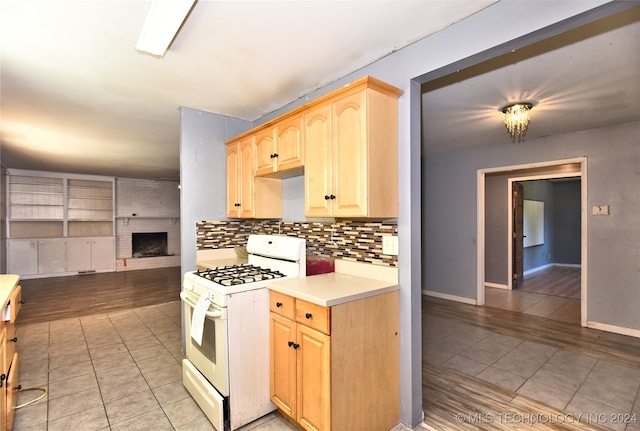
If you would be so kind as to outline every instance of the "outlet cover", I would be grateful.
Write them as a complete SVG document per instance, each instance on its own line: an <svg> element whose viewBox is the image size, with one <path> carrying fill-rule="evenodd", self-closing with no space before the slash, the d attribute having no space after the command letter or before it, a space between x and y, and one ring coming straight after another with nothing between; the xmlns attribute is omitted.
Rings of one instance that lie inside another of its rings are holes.
<svg viewBox="0 0 640 431"><path fill-rule="evenodd" d="M393 255L398 256L398 236L391 236L387 235L382 237L382 253L386 255Z"/></svg>

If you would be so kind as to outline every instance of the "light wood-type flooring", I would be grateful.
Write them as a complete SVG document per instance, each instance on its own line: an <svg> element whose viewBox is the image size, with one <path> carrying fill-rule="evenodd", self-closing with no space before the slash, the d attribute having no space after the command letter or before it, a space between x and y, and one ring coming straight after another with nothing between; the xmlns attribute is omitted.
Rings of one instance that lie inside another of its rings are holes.
<svg viewBox="0 0 640 431"><path fill-rule="evenodd" d="M82 275L21 280L22 297L25 302L16 322L21 324L44 322L111 312L179 300L179 295L181 284L181 267L170 267L148 270L140 270L119 272L97 273Z"/></svg>
<svg viewBox="0 0 640 431"><path fill-rule="evenodd" d="M517 290L535 293L576 299L580 299L581 293L580 274L582 270L578 267L554 266L529 274L524 277L524 282Z"/></svg>

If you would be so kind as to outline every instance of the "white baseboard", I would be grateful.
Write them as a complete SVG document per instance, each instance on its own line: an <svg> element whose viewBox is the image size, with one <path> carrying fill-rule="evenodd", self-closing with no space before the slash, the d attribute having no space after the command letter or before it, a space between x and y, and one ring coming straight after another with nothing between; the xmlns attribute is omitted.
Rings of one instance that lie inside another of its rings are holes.
<svg viewBox="0 0 640 431"><path fill-rule="evenodd" d="M554 266L563 267L581 268L581 264L574 264L554 263L550 263L545 265L544 265L525 271L524 270L524 275L528 275L537 272Z"/></svg>
<svg viewBox="0 0 640 431"><path fill-rule="evenodd" d="M640 329L635 329L622 327L614 325L607 324L591 321L587 321L587 327L590 328L610 332L627 336L631 336L636 338L640 338Z"/></svg>
<svg viewBox="0 0 640 431"><path fill-rule="evenodd" d="M524 272L523 274L526 276L527 275L543 270L554 266L556 264L551 263L549 264L543 265L539 267L533 268Z"/></svg>
<svg viewBox="0 0 640 431"><path fill-rule="evenodd" d="M430 296L453 301L460 302L472 305L477 305L477 300L472 298L463 297L437 292L422 289L422 295Z"/></svg>
<svg viewBox="0 0 640 431"><path fill-rule="evenodd" d="M484 283L485 287L495 288L500 289L509 290L509 289L508 285L495 283L487 282Z"/></svg>
<svg viewBox="0 0 640 431"><path fill-rule="evenodd" d="M581 268L581 264L569 264L557 263L552 264L555 266L564 267Z"/></svg>

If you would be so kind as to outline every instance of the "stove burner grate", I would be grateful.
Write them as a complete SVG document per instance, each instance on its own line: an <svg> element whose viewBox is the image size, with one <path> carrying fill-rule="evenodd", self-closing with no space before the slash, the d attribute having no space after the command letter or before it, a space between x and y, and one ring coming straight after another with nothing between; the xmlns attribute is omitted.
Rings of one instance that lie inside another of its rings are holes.
<svg viewBox="0 0 640 431"><path fill-rule="evenodd" d="M227 266L210 269L197 270L196 274L204 278L224 286L228 286L263 281L284 277L285 275L278 271L249 264L243 264L245 265Z"/></svg>

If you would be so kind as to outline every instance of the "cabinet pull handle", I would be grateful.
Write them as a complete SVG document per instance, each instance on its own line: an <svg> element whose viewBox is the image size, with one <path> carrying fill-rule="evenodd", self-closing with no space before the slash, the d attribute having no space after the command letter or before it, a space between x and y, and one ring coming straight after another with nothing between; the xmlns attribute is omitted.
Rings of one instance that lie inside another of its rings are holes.
<svg viewBox="0 0 640 431"><path fill-rule="evenodd" d="M306 313L305 315L306 319L310 319L312 318L312 314L310 313Z"/></svg>
<svg viewBox="0 0 640 431"><path fill-rule="evenodd" d="M282 303L281 302L277 302L276 305L276 307L280 308L281 306L282 308Z"/></svg>
<svg viewBox="0 0 640 431"><path fill-rule="evenodd" d="M18 338L17 340L17 337L13 337L13 338L8 341L14 342L17 342Z"/></svg>

